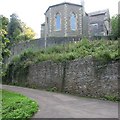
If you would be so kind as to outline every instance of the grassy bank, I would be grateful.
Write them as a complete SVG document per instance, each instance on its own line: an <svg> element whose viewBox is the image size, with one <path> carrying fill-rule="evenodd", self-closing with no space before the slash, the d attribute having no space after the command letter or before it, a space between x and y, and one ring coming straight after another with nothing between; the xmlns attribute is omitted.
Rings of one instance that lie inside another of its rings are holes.
<svg viewBox="0 0 120 120"><path fill-rule="evenodd" d="M24 119L24 120L29 118L32 117L35 112L37 112L38 108L38 106L36 102L22 95L17 93L11 92L5 90L1 90L2 92L2 120L18 118L20 118L20 120Z"/></svg>

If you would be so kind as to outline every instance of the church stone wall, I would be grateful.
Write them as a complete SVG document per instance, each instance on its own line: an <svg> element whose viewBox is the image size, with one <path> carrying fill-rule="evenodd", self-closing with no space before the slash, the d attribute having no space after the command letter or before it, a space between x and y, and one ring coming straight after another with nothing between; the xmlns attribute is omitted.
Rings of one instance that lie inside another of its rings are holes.
<svg viewBox="0 0 120 120"><path fill-rule="evenodd" d="M82 20L83 16L83 11L81 6L79 5L74 5L66 3L67 4L63 3L65 4L55 5L54 7L50 7L46 13L45 12L46 27L45 26L47 36L50 37L75 37L73 36L79 37L77 36L81 37L82 35L82 30L83 18ZM71 30L70 25L70 18L72 13L74 13L75 14L77 19L76 20L77 25L77 29L74 31ZM56 21L55 17L57 13L59 13L61 18L61 29L60 31L56 31L56 26L55 23L56 23L55 19Z"/></svg>
<svg viewBox="0 0 120 120"><path fill-rule="evenodd" d="M83 12L82 7L70 5L67 5L67 35L70 36L82 36L82 28L83 24L82 26L83 22ZM70 25L70 18L72 13L74 13L76 16L76 21L77 27L75 31L72 31Z"/></svg>
<svg viewBox="0 0 120 120"><path fill-rule="evenodd" d="M47 62L43 62L35 65L32 65L29 70L28 81L30 86L31 85L35 84L34 85L39 88L43 88L47 89L48 88L54 88L54 86L57 90L66 92L68 93L77 94L81 96L90 96L94 97L99 98L107 96L118 96L118 67L119 63L114 61L110 63L103 64L98 61L96 61L91 58L83 59L77 59L72 61L68 61L64 63L55 63L51 61Z"/></svg>
<svg viewBox="0 0 120 120"><path fill-rule="evenodd" d="M46 20L48 16L48 18L47 29L46 27L47 31L47 36L50 37L64 37L65 30L64 27L65 20L64 17L64 5L60 5L60 6L53 7L48 10L46 14ZM60 31L56 31L55 26L55 21L56 23L55 18L57 13L59 13L61 17L61 30Z"/></svg>
<svg viewBox="0 0 120 120"><path fill-rule="evenodd" d="M108 36L111 32L110 17L109 10L108 9L106 10L98 11L87 14L89 15L89 31L90 29L89 33L90 31L89 35L90 37L93 36Z"/></svg>
<svg viewBox="0 0 120 120"><path fill-rule="evenodd" d="M47 89L54 89L56 90L65 92L75 94L82 96L86 96L100 98L107 96L110 97L118 97L118 70L119 62L115 61L109 62L105 64L100 61L97 61L90 57L85 58L69 61L63 62L57 63L59 62L47 61L43 62L32 65L29 68L27 78L25 82L24 79L19 80L24 82L22 83L25 84L31 87ZM15 77L17 78L14 78L14 81L18 82L19 78Z"/></svg>

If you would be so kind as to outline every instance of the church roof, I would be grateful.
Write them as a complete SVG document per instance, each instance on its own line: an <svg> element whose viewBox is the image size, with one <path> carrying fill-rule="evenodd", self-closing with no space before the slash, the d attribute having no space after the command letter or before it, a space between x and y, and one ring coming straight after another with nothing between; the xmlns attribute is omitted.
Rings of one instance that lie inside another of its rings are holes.
<svg viewBox="0 0 120 120"><path fill-rule="evenodd" d="M105 15L105 14L110 12L109 11L108 9L104 10L93 12L87 14L92 17L92 16Z"/></svg>
<svg viewBox="0 0 120 120"><path fill-rule="evenodd" d="M82 5L72 3L68 2L64 2L62 3L50 6L48 6L50 7L46 10L45 15L46 13L50 8L62 5L66 4L75 6L82 7Z"/></svg>

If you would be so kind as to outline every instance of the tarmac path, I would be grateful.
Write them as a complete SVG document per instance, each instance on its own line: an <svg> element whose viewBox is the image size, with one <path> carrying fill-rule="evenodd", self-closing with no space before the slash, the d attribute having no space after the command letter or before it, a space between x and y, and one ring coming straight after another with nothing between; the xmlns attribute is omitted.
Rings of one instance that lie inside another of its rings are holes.
<svg viewBox="0 0 120 120"><path fill-rule="evenodd" d="M118 103L116 102L107 101L94 99L80 97L69 95L66 94L49 92L40 90L27 88L21 87L4 85L0 85L0 88L8 90L17 92L22 94L38 102L39 108L38 112L32 117L35 118L118 118Z"/></svg>

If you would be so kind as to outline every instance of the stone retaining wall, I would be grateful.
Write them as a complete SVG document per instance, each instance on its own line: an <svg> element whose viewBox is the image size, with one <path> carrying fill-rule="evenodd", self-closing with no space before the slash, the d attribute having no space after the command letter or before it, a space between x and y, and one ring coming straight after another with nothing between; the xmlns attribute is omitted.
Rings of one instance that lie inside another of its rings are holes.
<svg viewBox="0 0 120 120"><path fill-rule="evenodd" d="M55 87L58 91L69 92L67 93L77 94L81 96L85 96L98 97L96 98L107 96L117 96L118 90L118 62L113 61L109 63L104 64L104 63L97 61L91 58L86 58L88 59L78 59L71 61L60 63L56 63L51 61L43 62L33 65L30 66L29 71L27 83L28 81L30 87L31 86L35 86L38 88L42 88L46 89Z"/></svg>

